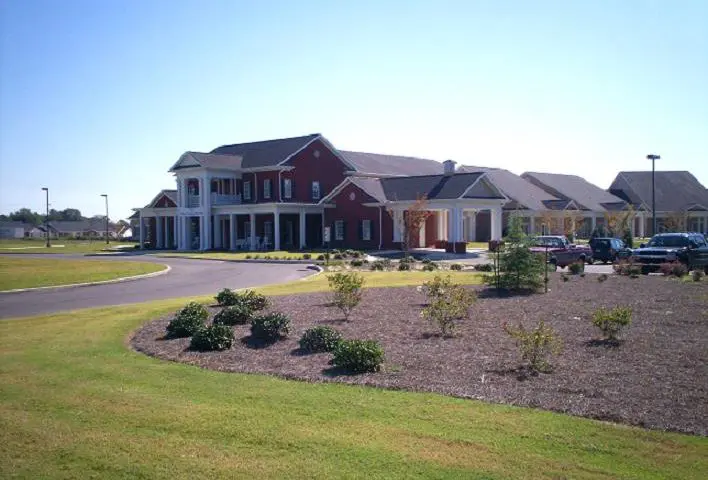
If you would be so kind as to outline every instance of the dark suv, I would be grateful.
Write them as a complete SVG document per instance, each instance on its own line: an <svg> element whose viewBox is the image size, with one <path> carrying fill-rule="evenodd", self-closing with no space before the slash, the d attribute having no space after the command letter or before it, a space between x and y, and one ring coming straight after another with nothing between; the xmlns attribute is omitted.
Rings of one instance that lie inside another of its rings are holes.
<svg viewBox="0 0 708 480"><path fill-rule="evenodd" d="M643 273L659 270L660 264L668 262L678 261L686 265L689 270L701 268L708 272L708 244L704 236L699 233L666 233L655 235L646 245L642 244L640 248L632 251L632 258L634 262L641 264Z"/></svg>
<svg viewBox="0 0 708 480"><path fill-rule="evenodd" d="M593 260L603 261L603 263L614 262L619 259L628 258L631 254L631 250L626 247L624 241L618 238L604 237L598 237L590 239L589 244L593 252L592 256Z"/></svg>

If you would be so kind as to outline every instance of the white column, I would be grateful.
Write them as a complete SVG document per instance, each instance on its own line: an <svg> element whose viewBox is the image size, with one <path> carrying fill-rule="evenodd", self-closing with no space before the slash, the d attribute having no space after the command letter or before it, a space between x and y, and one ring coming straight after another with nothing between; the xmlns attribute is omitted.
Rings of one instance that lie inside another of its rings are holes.
<svg viewBox="0 0 708 480"><path fill-rule="evenodd" d="M174 248L178 247L179 240L179 236L178 219L180 218L176 215L172 217L173 219L173 237L172 241L170 245L170 248Z"/></svg>
<svg viewBox="0 0 708 480"><path fill-rule="evenodd" d="M476 235L476 219L477 211L475 211L470 214L469 221L469 233L468 240L471 241L475 241L477 240Z"/></svg>
<svg viewBox="0 0 708 480"><path fill-rule="evenodd" d="M444 240L445 238L444 219L444 211L439 210L436 212L437 218L437 240Z"/></svg>
<svg viewBox="0 0 708 480"><path fill-rule="evenodd" d="M461 234L462 230L461 225L462 213L459 208L455 207L456 208L448 209L448 241L453 243L461 241Z"/></svg>
<svg viewBox="0 0 708 480"><path fill-rule="evenodd" d="M596 226L596 219L597 221L596 215L593 214L591 217L591 235L594 230L595 230Z"/></svg>
<svg viewBox="0 0 708 480"><path fill-rule="evenodd" d="M274 211L274 233L273 246L276 251L280 250L280 216L279 212L276 208Z"/></svg>
<svg viewBox="0 0 708 480"><path fill-rule="evenodd" d="M199 220L199 249L201 250L205 250L206 248L205 221L205 215L198 216Z"/></svg>
<svg viewBox="0 0 708 480"><path fill-rule="evenodd" d="M254 213L250 213L249 215L250 227L250 247L252 250L255 246L256 238L256 217Z"/></svg>
<svg viewBox="0 0 708 480"><path fill-rule="evenodd" d="M402 242L403 233L402 231L402 218L403 212L397 209L393 211L393 242L396 243Z"/></svg>
<svg viewBox="0 0 708 480"><path fill-rule="evenodd" d="M306 248L306 214L304 209L300 210L299 219L299 245L300 249Z"/></svg>
<svg viewBox="0 0 708 480"><path fill-rule="evenodd" d="M236 248L237 229L236 216L234 213L229 216L230 224L230 241L229 250L235 250Z"/></svg>
<svg viewBox="0 0 708 480"><path fill-rule="evenodd" d="M529 235L535 235L535 216L533 212L532 212L530 217L529 220Z"/></svg>
<svg viewBox="0 0 708 480"><path fill-rule="evenodd" d="M215 214L213 218L214 226L214 231L213 246L217 249L222 248L222 231L221 216Z"/></svg>
<svg viewBox="0 0 708 480"><path fill-rule="evenodd" d="M502 210L501 206L490 208L491 234L491 240L502 240Z"/></svg>
<svg viewBox="0 0 708 480"><path fill-rule="evenodd" d="M163 225L162 220L161 222L162 217L158 216L155 217L157 238L156 241L156 248L161 249L159 248L163 248L164 237L163 233Z"/></svg>
<svg viewBox="0 0 708 480"><path fill-rule="evenodd" d="M142 214L142 212L139 212L139 237L140 247L138 248L143 249L144 247L144 220Z"/></svg>
<svg viewBox="0 0 708 480"><path fill-rule="evenodd" d="M643 238L646 236L645 229L646 222L645 217L646 216L643 213L639 214L640 221L639 236Z"/></svg>

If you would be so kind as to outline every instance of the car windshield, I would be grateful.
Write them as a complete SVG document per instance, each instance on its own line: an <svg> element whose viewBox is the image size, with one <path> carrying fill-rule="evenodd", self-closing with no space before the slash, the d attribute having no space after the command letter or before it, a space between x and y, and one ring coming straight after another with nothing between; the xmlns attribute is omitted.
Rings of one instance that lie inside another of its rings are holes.
<svg viewBox="0 0 708 480"><path fill-rule="evenodd" d="M652 238L649 242L647 246L650 247L684 247L688 246L689 242L688 238L684 236L657 236Z"/></svg>
<svg viewBox="0 0 708 480"><path fill-rule="evenodd" d="M564 243L560 238L550 237L539 237L535 239L535 246L545 247L547 246L552 248L556 248L563 247Z"/></svg>

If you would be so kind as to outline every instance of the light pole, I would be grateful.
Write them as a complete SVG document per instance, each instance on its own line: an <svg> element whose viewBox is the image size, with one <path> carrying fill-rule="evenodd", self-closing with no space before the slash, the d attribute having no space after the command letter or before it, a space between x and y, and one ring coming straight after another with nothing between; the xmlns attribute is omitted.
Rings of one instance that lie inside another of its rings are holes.
<svg viewBox="0 0 708 480"><path fill-rule="evenodd" d="M109 237L109 222L108 201L108 195L106 194L101 194L101 196L105 198L106 214L105 234L106 236L106 244L110 244Z"/></svg>
<svg viewBox="0 0 708 480"><path fill-rule="evenodd" d="M46 246L48 248L50 248L50 241L49 218L49 189L46 187L42 187L42 190L46 192L46 209L45 224Z"/></svg>
<svg viewBox="0 0 708 480"><path fill-rule="evenodd" d="M661 159L660 155L654 154L649 154L646 158L652 161L652 235L657 235L657 219L656 215L655 192L655 161Z"/></svg>

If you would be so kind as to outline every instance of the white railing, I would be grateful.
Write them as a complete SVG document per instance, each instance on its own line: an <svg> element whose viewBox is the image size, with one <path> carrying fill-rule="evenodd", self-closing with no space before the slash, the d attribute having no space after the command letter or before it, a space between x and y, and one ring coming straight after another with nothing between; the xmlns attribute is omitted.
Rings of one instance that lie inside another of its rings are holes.
<svg viewBox="0 0 708 480"><path fill-rule="evenodd" d="M200 206L201 202L201 200L200 195L188 195L187 198L187 205L185 205L189 208L195 208Z"/></svg>
<svg viewBox="0 0 708 480"><path fill-rule="evenodd" d="M212 205L230 205L241 204L241 195L223 194L211 193L211 201Z"/></svg>

